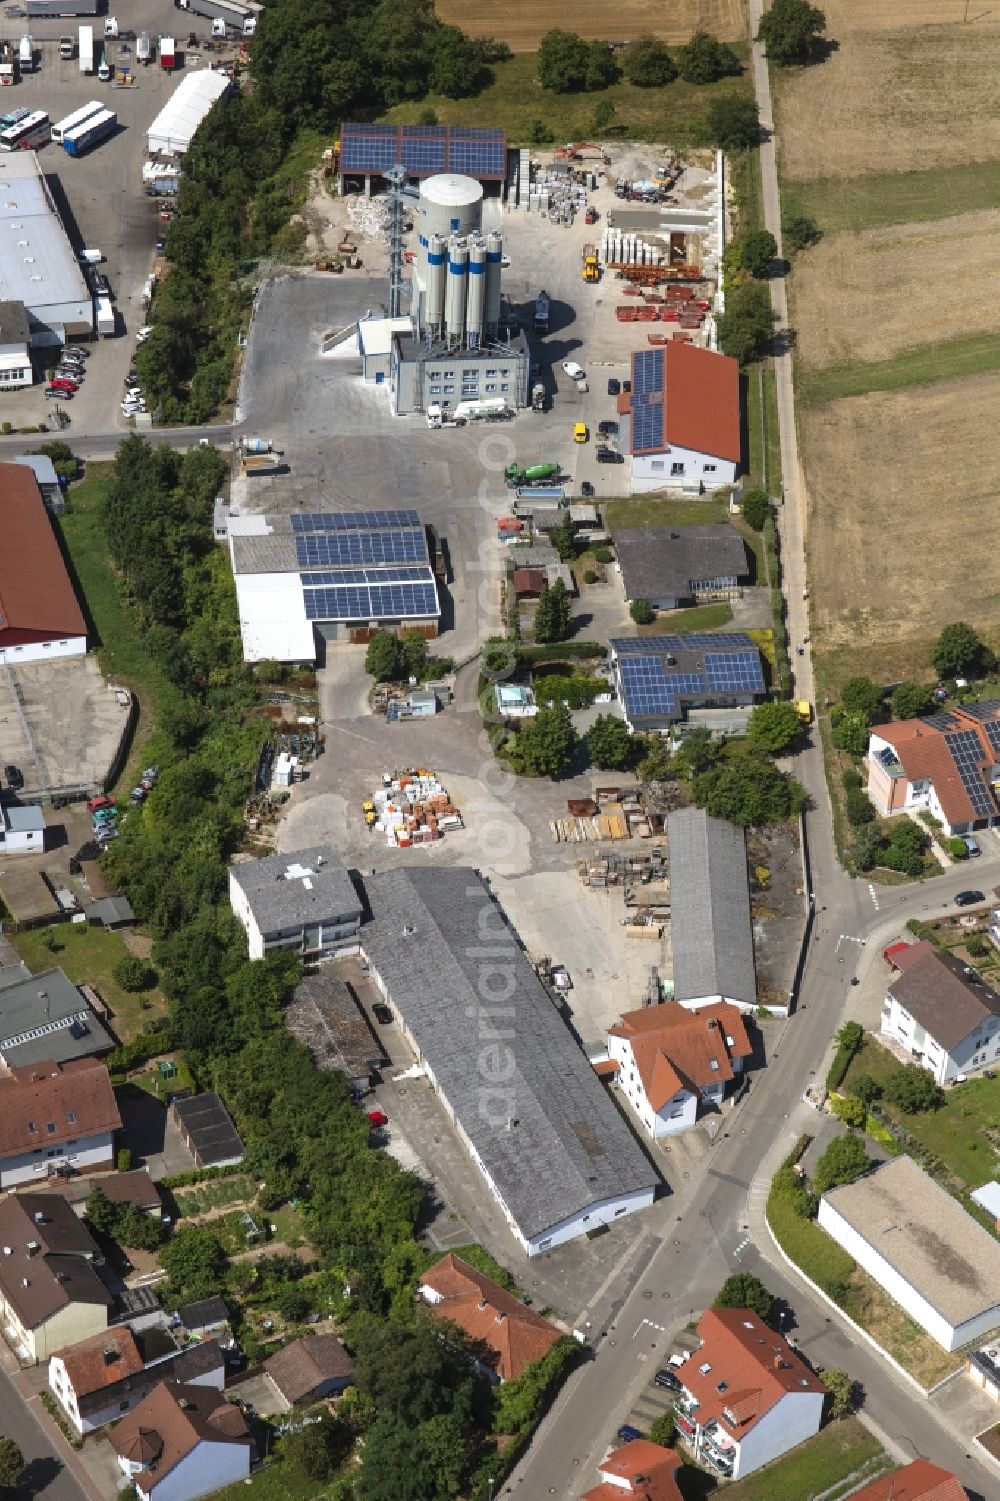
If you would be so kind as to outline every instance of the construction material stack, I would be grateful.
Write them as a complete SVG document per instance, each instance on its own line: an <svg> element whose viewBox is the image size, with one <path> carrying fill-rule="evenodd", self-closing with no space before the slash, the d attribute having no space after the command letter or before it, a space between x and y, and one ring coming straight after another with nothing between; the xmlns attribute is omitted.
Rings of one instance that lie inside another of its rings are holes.
<svg viewBox="0 0 1000 1501"><path fill-rule="evenodd" d="M394 777L384 776L382 785L362 807L367 826L384 833L388 847L406 848L435 842L446 834L465 827L459 810L431 768L417 768Z"/></svg>

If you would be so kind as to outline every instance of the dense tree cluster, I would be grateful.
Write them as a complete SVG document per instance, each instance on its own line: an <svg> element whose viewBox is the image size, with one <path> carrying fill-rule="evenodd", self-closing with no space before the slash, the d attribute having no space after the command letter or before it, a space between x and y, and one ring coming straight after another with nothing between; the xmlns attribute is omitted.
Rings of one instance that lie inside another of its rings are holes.
<svg viewBox="0 0 1000 1501"><path fill-rule="evenodd" d="M821 1195L831 1188L852 1182L872 1165L866 1151L863 1137L849 1132L831 1140L818 1160L813 1178L813 1187L816 1193Z"/></svg>
<svg viewBox="0 0 1000 1501"><path fill-rule="evenodd" d="M569 633L571 610L570 598L563 579L556 579L554 583L545 586L538 600L534 616L533 633L535 641L541 644L555 643L565 640Z"/></svg>
<svg viewBox="0 0 1000 1501"><path fill-rule="evenodd" d="M748 1308L757 1313L761 1319L767 1321L771 1316L774 1298L759 1278L749 1273L736 1273L727 1278L714 1300L713 1306L717 1308Z"/></svg>
<svg viewBox="0 0 1000 1501"><path fill-rule="evenodd" d="M734 287L727 297L726 310L718 317L719 349L744 365L762 357L768 350L772 337L775 318L767 286L759 282L751 282Z"/></svg>
<svg viewBox="0 0 1000 1501"><path fill-rule="evenodd" d="M87 1197L85 1209L86 1219L97 1233L107 1235L126 1248L152 1250L158 1247L162 1238L162 1225L158 1219L146 1213L133 1203L112 1203L97 1182Z"/></svg>

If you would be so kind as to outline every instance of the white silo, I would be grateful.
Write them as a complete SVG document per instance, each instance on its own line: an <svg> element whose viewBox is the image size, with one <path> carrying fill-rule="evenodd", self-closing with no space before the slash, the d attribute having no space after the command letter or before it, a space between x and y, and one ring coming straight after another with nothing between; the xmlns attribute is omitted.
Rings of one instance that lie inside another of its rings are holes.
<svg viewBox="0 0 1000 1501"><path fill-rule="evenodd" d="M445 298L445 330L450 343L461 342L464 332L467 295L468 269L468 250L463 240L456 238L449 242Z"/></svg>
<svg viewBox="0 0 1000 1501"><path fill-rule="evenodd" d="M487 251L485 322L488 328L495 329L500 319L503 240L502 235L496 231L492 231L487 237L486 245Z"/></svg>
<svg viewBox="0 0 1000 1501"><path fill-rule="evenodd" d="M466 330L470 347L478 346L482 338L486 289L487 261L487 249L484 241L480 239L470 243L468 254L468 285L466 315Z"/></svg>
<svg viewBox="0 0 1000 1501"><path fill-rule="evenodd" d="M481 228L483 191L482 185L474 179L454 174L439 174L421 181L415 219L418 241L416 276L422 291L428 291L428 249L431 236L436 235L447 241L454 235L466 235L478 232Z"/></svg>
<svg viewBox="0 0 1000 1501"><path fill-rule="evenodd" d="M441 236L434 234L429 237L427 252L427 277L422 314L423 326L439 332L444 322L444 311L447 250L446 242Z"/></svg>

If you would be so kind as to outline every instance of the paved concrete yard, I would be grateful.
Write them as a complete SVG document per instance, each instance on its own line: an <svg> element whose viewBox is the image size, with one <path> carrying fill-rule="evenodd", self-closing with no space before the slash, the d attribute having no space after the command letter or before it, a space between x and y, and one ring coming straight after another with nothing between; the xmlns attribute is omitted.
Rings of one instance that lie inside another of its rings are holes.
<svg viewBox="0 0 1000 1501"><path fill-rule="evenodd" d="M65 788L101 781L108 771L126 726L127 710L118 705L94 658L64 658L10 669L10 677L0 672L0 765L17 764L24 777L24 798L41 790Z"/></svg>

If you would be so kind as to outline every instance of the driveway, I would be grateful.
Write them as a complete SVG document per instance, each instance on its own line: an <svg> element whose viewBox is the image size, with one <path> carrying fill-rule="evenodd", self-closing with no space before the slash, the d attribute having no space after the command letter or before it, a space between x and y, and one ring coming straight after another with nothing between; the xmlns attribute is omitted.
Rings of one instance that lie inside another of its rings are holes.
<svg viewBox="0 0 1000 1501"><path fill-rule="evenodd" d="M126 1086L115 1091L123 1124L122 1140L133 1152L133 1167L146 1166L154 1180L192 1171L196 1164L177 1127L168 1115L166 1103L133 1086Z"/></svg>

